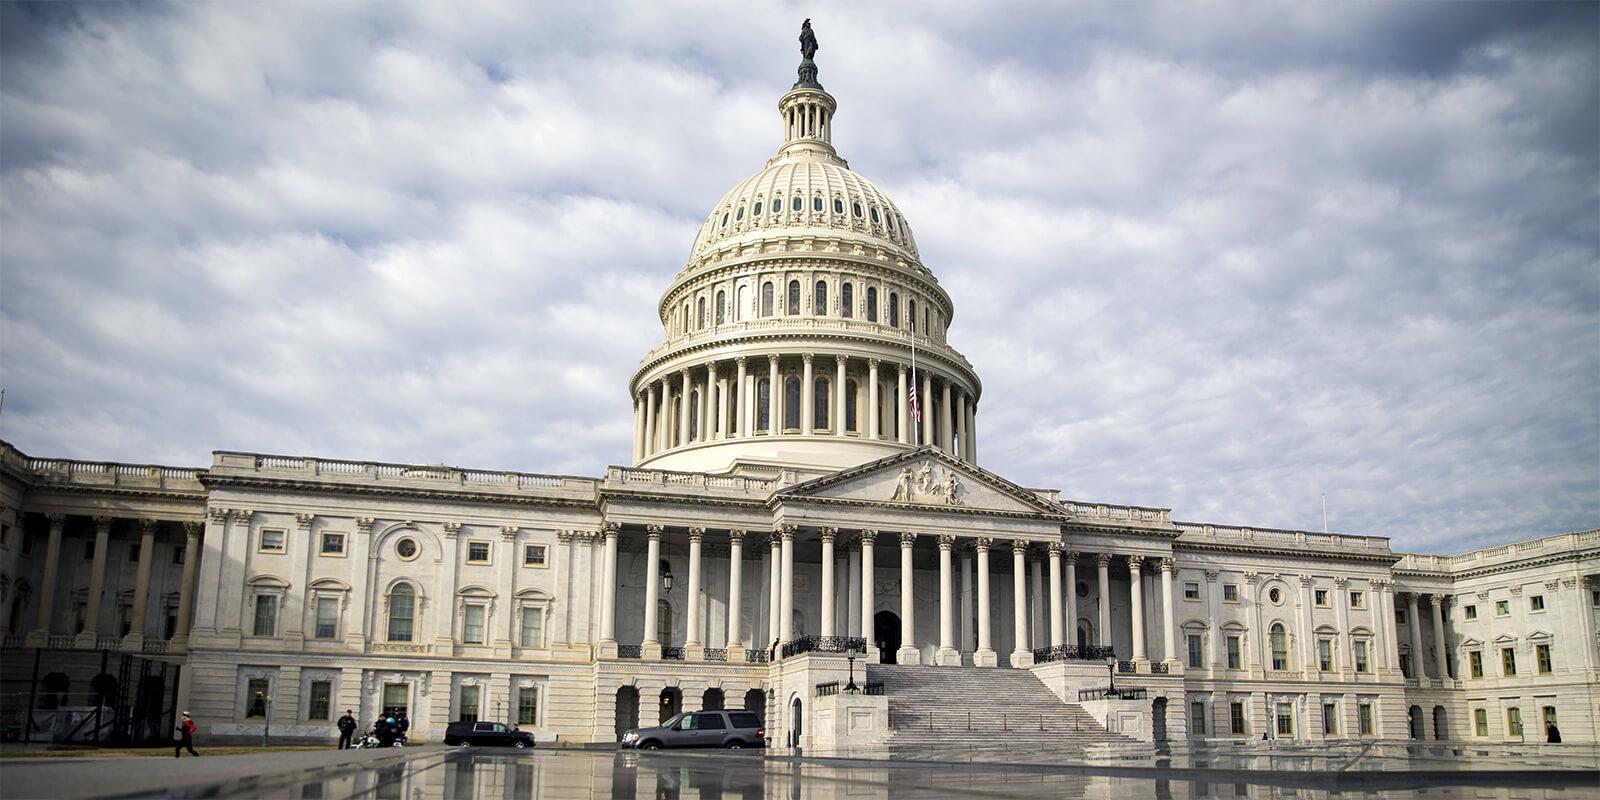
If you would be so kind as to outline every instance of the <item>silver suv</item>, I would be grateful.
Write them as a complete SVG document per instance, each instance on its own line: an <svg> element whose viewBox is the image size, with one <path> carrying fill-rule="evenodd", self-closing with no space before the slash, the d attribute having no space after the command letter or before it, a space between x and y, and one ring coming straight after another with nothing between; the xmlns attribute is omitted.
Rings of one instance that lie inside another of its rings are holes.
<svg viewBox="0 0 1600 800"><path fill-rule="evenodd" d="M765 732L759 716L754 712L739 710L726 711L717 710L680 713L658 727L629 730L622 736L621 747L644 750L656 750L666 748L714 748L737 749L765 746Z"/></svg>

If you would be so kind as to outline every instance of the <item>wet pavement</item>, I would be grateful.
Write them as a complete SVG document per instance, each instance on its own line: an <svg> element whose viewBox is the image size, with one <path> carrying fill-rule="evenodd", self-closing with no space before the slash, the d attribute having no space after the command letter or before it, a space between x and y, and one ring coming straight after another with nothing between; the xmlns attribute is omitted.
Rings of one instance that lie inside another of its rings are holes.
<svg viewBox="0 0 1600 800"><path fill-rule="evenodd" d="M644 753L591 750L538 750L521 752L475 748L418 747L341 759L329 752L217 757L206 765L208 774L238 773L220 780L203 780L166 759L54 759L54 763L0 763L0 791L7 797L265 798L408 800L465 800L469 798L566 798L804 800L976 797L1005 798L1347 798L1510 798L1532 800L1600 797L1600 771L1595 771L1594 748L1516 751L1438 746L1309 747L1293 752L1281 748L1191 749L1171 753L1152 750L1071 763L1022 763L1024 743L1014 743L1008 763L968 761L950 754L925 760L823 757L765 758L759 751L738 753L715 751ZM83 791L65 777L89 778L98 770L107 774ZM182 768L198 767L203 760L182 762Z"/></svg>

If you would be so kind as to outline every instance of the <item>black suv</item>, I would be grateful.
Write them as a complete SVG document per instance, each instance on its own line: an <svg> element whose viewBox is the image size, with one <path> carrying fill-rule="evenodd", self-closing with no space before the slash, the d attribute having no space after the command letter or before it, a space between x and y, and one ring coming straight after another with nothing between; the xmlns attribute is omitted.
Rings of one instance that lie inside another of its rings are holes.
<svg viewBox="0 0 1600 800"><path fill-rule="evenodd" d="M502 723L477 721L458 721L447 724L443 744L454 746L480 745L495 746L508 746L520 749L535 747L535 740L533 734Z"/></svg>
<svg viewBox="0 0 1600 800"><path fill-rule="evenodd" d="M726 711L717 710L682 713L673 717L658 727L629 730L622 736L621 747L645 750L656 750L664 748L717 748L736 749L765 746L765 732L759 716L753 712L740 710Z"/></svg>

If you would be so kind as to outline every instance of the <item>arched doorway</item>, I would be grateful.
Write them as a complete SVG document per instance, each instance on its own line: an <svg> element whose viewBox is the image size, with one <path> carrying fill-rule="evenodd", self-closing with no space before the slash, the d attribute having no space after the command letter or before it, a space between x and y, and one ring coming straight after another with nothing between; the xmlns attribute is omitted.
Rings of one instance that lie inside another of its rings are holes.
<svg viewBox="0 0 1600 800"><path fill-rule="evenodd" d="M662 724L681 712L682 702L681 690L675 687L668 687L661 692L658 705L660 710L658 724Z"/></svg>
<svg viewBox="0 0 1600 800"><path fill-rule="evenodd" d="M93 707L98 706L108 706L114 703L118 688L118 680L109 674L102 673L90 680L89 706Z"/></svg>
<svg viewBox="0 0 1600 800"><path fill-rule="evenodd" d="M1408 708L1408 727L1410 738L1417 740L1423 739L1422 723L1422 712L1420 706L1413 705Z"/></svg>
<svg viewBox="0 0 1600 800"><path fill-rule="evenodd" d="M1081 645L1089 645L1095 642L1093 631L1093 624L1086 619L1080 619L1077 624L1077 639L1076 644Z"/></svg>
<svg viewBox="0 0 1600 800"><path fill-rule="evenodd" d="M803 705L801 699L797 696L792 700L790 712L790 746L795 747L799 745L803 731Z"/></svg>
<svg viewBox="0 0 1600 800"><path fill-rule="evenodd" d="M873 642L879 648L881 663L896 664L896 653L901 645L901 625L898 615L888 611L880 611L875 614L874 621Z"/></svg>
<svg viewBox="0 0 1600 800"><path fill-rule="evenodd" d="M637 688L633 686L622 686L617 690L615 719L617 740L620 741L624 732L639 727L639 693Z"/></svg>
<svg viewBox="0 0 1600 800"><path fill-rule="evenodd" d="M702 700L702 706L703 710L723 710L725 702L725 696L723 690L719 688L709 688L703 693Z"/></svg>
<svg viewBox="0 0 1600 800"><path fill-rule="evenodd" d="M752 688L745 693L743 706L744 710L750 711L759 715L764 723L766 714L766 699L764 690Z"/></svg>
<svg viewBox="0 0 1600 800"><path fill-rule="evenodd" d="M1446 710L1444 706L1440 705L1434 707L1432 714L1433 718L1434 734L1435 740L1448 740Z"/></svg>
<svg viewBox="0 0 1600 800"><path fill-rule="evenodd" d="M1152 702L1152 720L1151 724L1153 741L1163 742L1168 740L1166 719L1167 707L1167 697L1157 697Z"/></svg>

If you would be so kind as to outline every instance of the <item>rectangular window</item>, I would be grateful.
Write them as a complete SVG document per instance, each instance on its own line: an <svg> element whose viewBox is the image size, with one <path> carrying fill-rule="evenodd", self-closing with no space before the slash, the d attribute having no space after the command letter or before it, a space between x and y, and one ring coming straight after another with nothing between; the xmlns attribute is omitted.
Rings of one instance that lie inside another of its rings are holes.
<svg viewBox="0 0 1600 800"><path fill-rule="evenodd" d="M1184 598L1187 600L1200 600L1200 588L1198 582L1185 582L1184 587Z"/></svg>
<svg viewBox="0 0 1600 800"><path fill-rule="evenodd" d="M538 544L529 544L524 546L524 566L533 567L543 567L547 565L547 549L546 545Z"/></svg>
<svg viewBox="0 0 1600 800"><path fill-rule="evenodd" d="M175 635L177 624L177 611L175 607L171 606L167 606L164 610L163 633L163 640L171 640Z"/></svg>
<svg viewBox="0 0 1600 800"><path fill-rule="evenodd" d="M1358 640L1353 642L1354 667L1356 672L1361 673L1366 673L1370 671L1370 665L1368 659L1368 653L1367 642L1363 640Z"/></svg>
<svg viewBox="0 0 1600 800"><path fill-rule="evenodd" d="M1405 653L1401 653L1399 657L1400 668L1404 677L1408 678L1413 677L1411 671L1411 663L1409 654Z"/></svg>
<svg viewBox="0 0 1600 800"><path fill-rule="evenodd" d="M320 554L327 556L341 556L345 554L345 548L346 538L343 532L322 532L320 542Z"/></svg>
<svg viewBox="0 0 1600 800"><path fill-rule="evenodd" d="M1327 638L1320 638L1317 642L1317 649L1319 661L1319 669L1324 672L1330 672L1334 670L1333 659L1333 651L1332 640Z"/></svg>
<svg viewBox="0 0 1600 800"><path fill-rule="evenodd" d="M1483 671L1483 655L1481 651L1469 651L1469 673L1471 678L1482 678L1484 674Z"/></svg>
<svg viewBox="0 0 1600 800"><path fill-rule="evenodd" d="M1550 674L1552 670L1551 650L1549 644L1538 644L1536 647L1536 659L1537 669L1539 674Z"/></svg>
<svg viewBox="0 0 1600 800"><path fill-rule="evenodd" d="M521 621L521 646L537 648L544 646L542 626L543 616L543 609L536 607L527 607L522 610Z"/></svg>
<svg viewBox="0 0 1600 800"><path fill-rule="evenodd" d="M383 707L397 711L408 712L409 708L409 686L404 683L385 683L383 689Z"/></svg>
<svg viewBox="0 0 1600 800"><path fill-rule="evenodd" d="M1206 733L1206 707L1204 702L1200 701L1192 701L1190 705L1190 733L1193 735L1202 735Z"/></svg>
<svg viewBox="0 0 1600 800"><path fill-rule="evenodd" d="M473 564L486 564L490 563L490 543L482 541L474 541L468 543L467 556L467 562Z"/></svg>
<svg viewBox="0 0 1600 800"><path fill-rule="evenodd" d="M520 687L518 691L517 712L517 725L535 726L538 724L538 687Z"/></svg>
<svg viewBox="0 0 1600 800"><path fill-rule="evenodd" d="M1507 709L1507 732L1509 736L1520 738L1523 734L1522 722L1520 712L1520 708L1513 707Z"/></svg>
<svg viewBox="0 0 1600 800"><path fill-rule="evenodd" d="M1477 620L1477 613L1476 606L1468 604L1463 607L1464 618L1468 621Z"/></svg>
<svg viewBox="0 0 1600 800"><path fill-rule="evenodd" d="M1557 714L1555 706L1542 706L1542 722L1548 729L1548 726L1557 725Z"/></svg>
<svg viewBox="0 0 1600 800"><path fill-rule="evenodd" d="M1368 736L1373 735L1374 731L1374 721L1373 708L1370 703L1362 703L1358 705L1358 717L1359 735Z"/></svg>
<svg viewBox="0 0 1600 800"><path fill-rule="evenodd" d="M86 602L82 600L78 600L74 602L73 614L74 628L74 634L78 634L82 633L85 627L87 606Z"/></svg>
<svg viewBox="0 0 1600 800"><path fill-rule="evenodd" d="M88 561L92 561L95 554L96 544L96 540L92 539L84 541L83 554L83 560Z"/></svg>
<svg viewBox="0 0 1600 800"><path fill-rule="evenodd" d="M1495 607L1497 616L1508 616L1510 612L1509 607L1509 601L1501 600L1496 602Z"/></svg>
<svg viewBox="0 0 1600 800"><path fill-rule="evenodd" d="M259 551L266 553L282 553L285 551L286 531L279 529L262 529L259 534Z"/></svg>
<svg viewBox="0 0 1600 800"><path fill-rule="evenodd" d="M307 719L325 721L330 719L331 695L331 681L321 680L310 682Z"/></svg>
<svg viewBox="0 0 1600 800"><path fill-rule="evenodd" d="M1365 596L1364 591L1354 590L1349 592L1349 603L1351 608L1358 609L1365 609Z"/></svg>
<svg viewBox="0 0 1600 800"><path fill-rule="evenodd" d="M129 545L128 556L128 563L138 563L141 557L141 543L132 543Z"/></svg>
<svg viewBox="0 0 1600 800"><path fill-rule="evenodd" d="M277 598L272 595L259 594L255 596L253 635L260 637L270 637L275 635L275 624L277 605Z"/></svg>
<svg viewBox="0 0 1600 800"><path fill-rule="evenodd" d="M271 683L266 679L249 679L247 683L246 701L247 705L246 718L266 718L266 705Z"/></svg>
<svg viewBox="0 0 1600 800"><path fill-rule="evenodd" d="M1223 598L1225 602L1239 602L1239 588L1237 584L1223 584Z"/></svg>
<svg viewBox="0 0 1600 800"><path fill-rule="evenodd" d="M1600 609L1600 589L1591 591L1591 605ZM31 551L31 538L24 536L23 553Z"/></svg>
<svg viewBox="0 0 1600 800"><path fill-rule="evenodd" d="M484 640L484 625L485 607L481 605L465 605L463 616L463 644L482 644Z"/></svg>
<svg viewBox="0 0 1600 800"><path fill-rule="evenodd" d="M1535 612L1541 612L1545 610L1545 601L1543 595L1534 595L1530 597L1530 611Z"/></svg>
<svg viewBox="0 0 1600 800"><path fill-rule="evenodd" d="M315 638L320 639L334 639L337 635L337 629L339 605L339 599L331 597L319 597L316 601L316 619Z"/></svg>
<svg viewBox="0 0 1600 800"><path fill-rule="evenodd" d="M1487 718L1487 710L1483 708L1475 708L1473 712L1474 727L1475 735L1481 737L1487 737L1489 733Z"/></svg>
<svg viewBox="0 0 1600 800"><path fill-rule="evenodd" d="M24 528L21 539L20 552L23 555L29 555L33 552L34 546L34 537L32 532ZM1597 600L1595 605L1600 606L1600 600ZM1600 592L1596 592L1597 597L1600 597Z"/></svg>
<svg viewBox="0 0 1600 800"><path fill-rule="evenodd" d="M1241 640L1239 636L1229 636L1225 638L1226 648L1227 668L1231 670L1236 670L1241 669Z"/></svg>
<svg viewBox="0 0 1600 800"><path fill-rule="evenodd" d="M464 685L459 688L459 701L458 720L465 721L476 721L479 716L479 700L480 692L479 687Z"/></svg>
<svg viewBox="0 0 1600 800"><path fill-rule="evenodd" d="M1322 731L1324 735L1336 735L1338 732L1338 708L1336 703L1324 703L1322 706Z"/></svg>
<svg viewBox="0 0 1600 800"><path fill-rule="evenodd" d="M12 544L11 529L10 525L0 524L0 546L9 548Z"/></svg>
<svg viewBox="0 0 1600 800"><path fill-rule="evenodd" d="M131 603L124 603L119 605L119 623L120 635L124 637L128 636L131 630L133 621L133 608Z"/></svg>
<svg viewBox="0 0 1600 800"><path fill-rule="evenodd" d="M1403 608L1396 608L1395 612L1396 622L1399 624L1407 624L1407 611Z"/></svg>
<svg viewBox="0 0 1600 800"><path fill-rule="evenodd" d="M1293 724L1292 705L1288 703L1278 703L1275 710L1276 716L1276 731L1278 736L1283 737L1292 737L1294 728Z"/></svg>
<svg viewBox="0 0 1600 800"><path fill-rule="evenodd" d="M1199 635L1191 634L1186 636L1188 663L1188 667L1197 669L1202 667L1203 663L1202 648L1202 637Z"/></svg>
<svg viewBox="0 0 1600 800"><path fill-rule="evenodd" d="M1327 607L1329 604L1329 591L1325 589L1314 589L1314 604L1319 607Z"/></svg>
<svg viewBox="0 0 1600 800"><path fill-rule="evenodd" d="M1511 647L1502 648L1502 668L1504 676L1514 676L1518 673L1516 671L1515 650Z"/></svg>
<svg viewBox="0 0 1600 800"><path fill-rule="evenodd" d="M1238 735L1242 735L1247 733L1246 723L1245 704L1241 701L1232 701L1230 704L1230 733Z"/></svg>

